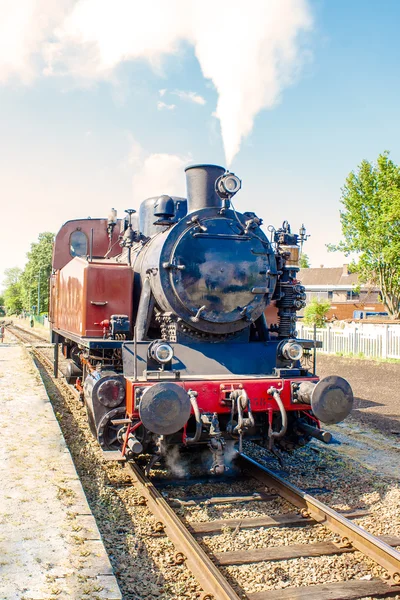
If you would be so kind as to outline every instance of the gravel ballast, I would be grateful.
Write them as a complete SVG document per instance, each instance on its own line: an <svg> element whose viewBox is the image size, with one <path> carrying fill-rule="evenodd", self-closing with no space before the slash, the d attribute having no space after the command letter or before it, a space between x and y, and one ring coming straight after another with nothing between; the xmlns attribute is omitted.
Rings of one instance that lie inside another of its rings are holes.
<svg viewBox="0 0 400 600"><path fill-rule="evenodd" d="M135 505L137 495L126 470L119 464L104 462L100 451L87 426L85 410L71 394L66 400L49 377L45 377L51 397L65 436L122 591L125 600L135 600L201 598L201 590L195 579L184 565L173 565L174 547L165 536L154 533L153 526L155 520L146 507ZM283 470L268 452L249 443L245 445L246 452L270 468L276 469L291 482L303 489L309 489L312 495L316 492L319 499L338 510L357 509L368 509L371 514L354 521L371 532L378 535L387 534L400 536L400 492L399 479L365 465L342 452L343 446L323 446L317 441L291 455L283 455L284 465ZM381 569L366 558L356 553L225 567L221 568L242 598L243 590L250 592L375 576L381 574ZM217 534L199 536L202 546L213 552L307 543L338 539L321 525L294 528L227 529ZM185 506L176 510L188 523L226 518L248 518L296 511L289 503L279 498L268 502L209 505L201 503L193 507ZM226 484L207 484L165 488L162 492L170 498L182 498L189 496L266 491L262 485L243 481ZM393 449L393 460L399 459L397 451Z"/></svg>

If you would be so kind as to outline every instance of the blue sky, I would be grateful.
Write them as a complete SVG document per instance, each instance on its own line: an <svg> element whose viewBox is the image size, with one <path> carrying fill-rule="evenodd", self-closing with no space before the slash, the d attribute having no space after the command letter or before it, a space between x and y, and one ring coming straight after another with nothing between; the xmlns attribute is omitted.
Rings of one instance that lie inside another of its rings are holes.
<svg viewBox="0 0 400 600"><path fill-rule="evenodd" d="M201 72L209 59L204 53L204 33L199 34L199 46L188 38L171 49L170 40L152 62L132 49L130 59L118 60L99 77L88 71L77 73L75 60L92 68L92 61L79 60L80 45L71 48L62 41L57 58L57 72L45 72L44 46L53 35L51 30L37 32L38 14L33 11L32 20L24 25L24 51L15 43L5 48L0 44L0 179L2 222L0 241L0 273L7 267L24 265L26 253L40 231L56 231L66 219L90 216L105 216L112 205L121 212L130 206L137 208L142 196L160 193L184 193L184 166L189 162L226 163L219 119L215 115L220 96L218 75L206 79ZM269 107L256 111L251 132L244 136L230 167L244 182L235 203L237 210L254 210L267 224L278 226L287 218L295 230L304 222L311 237L305 248L313 266L334 266L343 263L343 255L326 253L325 243L340 241L340 189L347 175L364 158L373 160L387 148L396 162L400 162L400 124L398 116L400 43L399 38L400 4L394 0L370 1L285 0L288 9L301 5L304 12L281 33L283 37L299 27L298 45L289 80L281 85ZM220 28L223 45L231 45L233 61L216 60L219 71L226 69L231 89L240 91L248 85L246 65L239 65L234 40ZM64 27L63 20L49 9L51 26ZM1 52L16 52L17 61L4 60ZM235 1L245 15L249 2ZM232 117L225 119L225 128L234 122ZM66 12L75 4L65 0ZM236 91L228 96L235 105ZM241 49L248 42L242 38Z"/></svg>

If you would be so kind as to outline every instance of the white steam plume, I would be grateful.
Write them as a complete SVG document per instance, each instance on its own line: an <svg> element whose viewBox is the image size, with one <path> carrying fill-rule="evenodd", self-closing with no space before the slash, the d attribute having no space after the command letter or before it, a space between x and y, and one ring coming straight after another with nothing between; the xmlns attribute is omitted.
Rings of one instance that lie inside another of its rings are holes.
<svg viewBox="0 0 400 600"><path fill-rule="evenodd" d="M29 53L41 52L47 66L45 70L46 74L61 74L70 73L84 80L110 78L120 63L136 59L147 59L156 71L161 71L163 55L180 53L183 41L193 46L204 76L212 81L218 93L216 115L220 121L227 162L231 162L238 151L243 138L251 132L255 117L262 108L271 108L279 99L280 94L297 73L303 57L299 36L302 32L311 28L312 21L307 0L179 0L84 0L77 0L66 18L59 18L58 27L54 29L54 0L21 0L17 1L0 0L0 19L1 23L4 1L10 12L21 4L41 7L41 14L31 10L29 18L19 9L14 39L12 26L9 30L9 49L15 44L17 58L11 63L0 59L0 81L14 72L20 74L32 57ZM52 18L43 22L38 17L47 15L45 7ZM20 42L21 35L30 43ZM12 25L13 20L8 14L8 20ZM64 14L61 9L56 16Z"/></svg>
<svg viewBox="0 0 400 600"><path fill-rule="evenodd" d="M299 33L311 27L311 17L306 0L235 0L219 1L206 0L201 3L202 10L197 3L195 52L205 77L212 80L218 92L216 115L220 121L226 159L229 166L239 149L242 139L252 131L255 116L263 108L271 108L278 101L281 90L290 83L298 70L302 56L298 40Z"/></svg>

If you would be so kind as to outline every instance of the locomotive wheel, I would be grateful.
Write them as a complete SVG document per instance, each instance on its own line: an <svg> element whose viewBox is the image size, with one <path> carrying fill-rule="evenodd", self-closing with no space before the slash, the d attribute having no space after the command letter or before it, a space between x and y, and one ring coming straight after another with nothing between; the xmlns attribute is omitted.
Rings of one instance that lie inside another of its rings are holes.
<svg viewBox="0 0 400 600"><path fill-rule="evenodd" d="M126 426L122 425L113 425L111 421L115 419L125 419L126 411L125 407L119 407L110 411L104 415L99 424L97 431L97 438L103 450L115 451L121 449L121 437L118 433ZM146 433L143 427L139 427L135 432L137 438L141 443L144 449L146 443Z"/></svg>
<svg viewBox="0 0 400 600"><path fill-rule="evenodd" d="M125 426L117 425L113 425L111 421L115 419L124 419L126 414L125 407L118 407L105 414L98 425L97 434L98 440L103 450L120 450L121 446L118 434L120 429Z"/></svg>
<svg viewBox="0 0 400 600"><path fill-rule="evenodd" d="M81 376L82 376L82 370L73 360L69 359L67 362L65 377L68 384L76 383L77 378Z"/></svg>

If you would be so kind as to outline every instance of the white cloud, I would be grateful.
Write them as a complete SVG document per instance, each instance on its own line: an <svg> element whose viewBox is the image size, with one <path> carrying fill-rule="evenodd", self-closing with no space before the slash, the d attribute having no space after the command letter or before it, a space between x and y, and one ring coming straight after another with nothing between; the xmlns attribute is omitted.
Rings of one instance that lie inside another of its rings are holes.
<svg viewBox="0 0 400 600"><path fill-rule="evenodd" d="M167 89L160 89L159 92L159 96L162 97L164 96L167 91Z"/></svg>
<svg viewBox="0 0 400 600"><path fill-rule="evenodd" d="M195 92L187 91L177 90L173 92L172 93L177 96L183 100L189 101L197 104L204 105L206 104L206 100L200 95Z"/></svg>
<svg viewBox="0 0 400 600"><path fill-rule="evenodd" d="M164 194L186 197L186 183L184 171L185 166L191 161L191 156L181 156L163 153L148 153L137 143L133 142L130 160L133 170L132 186L135 205L138 205L143 199Z"/></svg>
<svg viewBox="0 0 400 600"><path fill-rule="evenodd" d="M0 82L16 74L25 82L32 79L38 71L36 64L39 59L47 63L44 72L49 75L71 75L83 82L114 78L117 65L130 60L147 59L157 74L162 71L162 60L167 55L178 54L185 43L192 45L205 78L211 80L218 94L216 115L220 121L226 157L229 165L239 149L242 139L251 132L255 117L261 109L273 107L279 100L281 93L296 77L304 57L298 35L312 28L312 20L308 0L204 0L200 3L183 0L153 0L146 2L139 0L74 0L0 0ZM229 32L230 44L221 32Z"/></svg>
<svg viewBox="0 0 400 600"><path fill-rule="evenodd" d="M5 2L1 6L0 31L0 80L4 81L15 73L19 73L21 77L24 81L28 81L34 76L34 69L31 63L31 54L37 45L38 37L40 40L40 32L31 32L30 40L27 39L30 28L30 21L34 11L34 2L27 0L20 2L19 6L13 6L13 2Z"/></svg>
<svg viewBox="0 0 400 600"><path fill-rule="evenodd" d="M140 169L145 157L145 152L141 145L136 141L130 133L128 133L127 138L130 144L130 150L126 160L120 165L124 168L132 169Z"/></svg>
<svg viewBox="0 0 400 600"><path fill-rule="evenodd" d="M55 27L63 22L67 14L73 9L74 0L58 0L54 2L50 0L0 0L0 83L5 83L9 78L18 77L23 83L30 83L37 75L43 64L44 45L52 34Z"/></svg>
<svg viewBox="0 0 400 600"><path fill-rule="evenodd" d="M168 104L162 101L158 101L157 105L157 109L160 110L173 110L177 107L176 106L175 104Z"/></svg>

